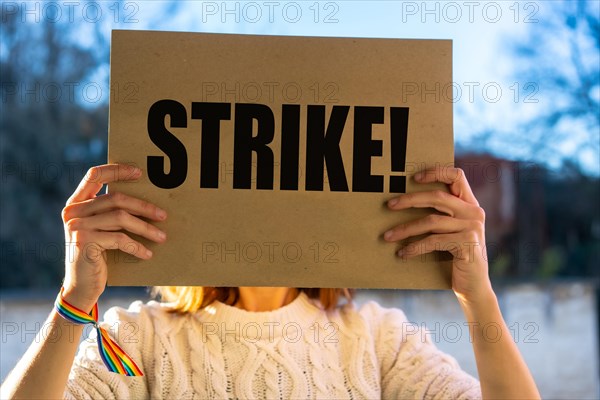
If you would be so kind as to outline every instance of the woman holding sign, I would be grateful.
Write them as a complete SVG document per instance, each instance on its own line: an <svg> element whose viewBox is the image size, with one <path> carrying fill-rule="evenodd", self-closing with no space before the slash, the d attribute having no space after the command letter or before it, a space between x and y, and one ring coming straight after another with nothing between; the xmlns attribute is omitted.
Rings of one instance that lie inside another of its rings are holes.
<svg viewBox="0 0 600 400"><path fill-rule="evenodd" d="M91 169L89 175L99 179L83 179L62 212L66 236L72 255L67 258L65 280L48 320L50 329L36 339L2 386L2 398L378 398L461 398L532 399L540 397L531 375L518 350L503 319L489 279L487 262L480 249L484 248L484 215L461 169L439 168L416 174L415 181L424 183L438 181L447 184L451 193L436 191L405 194L388 201L390 212L414 207L438 209L444 215L433 215L396 227L383 235L391 243L422 234L429 235L402 250L399 257L409 258L445 247L453 254L453 289L464 312L470 330L480 382L462 371L454 359L438 350L427 335L408 323L402 311L370 302L358 309L353 305L348 291L337 289L266 288L252 287L228 288L173 287L155 288L167 302L133 302L128 310L113 306L99 323L96 303L107 283L107 267L103 257L105 249L119 249L143 259L153 257L149 250L126 235L130 232L163 244L167 235L140 217L156 221L166 220L166 213L152 204L118 193L96 196L104 183L140 178L142 171L128 166L104 165ZM96 327L97 339L83 341L77 353L78 340L86 323ZM488 333L490 325L496 329L491 340ZM337 303L345 295L347 304Z"/></svg>

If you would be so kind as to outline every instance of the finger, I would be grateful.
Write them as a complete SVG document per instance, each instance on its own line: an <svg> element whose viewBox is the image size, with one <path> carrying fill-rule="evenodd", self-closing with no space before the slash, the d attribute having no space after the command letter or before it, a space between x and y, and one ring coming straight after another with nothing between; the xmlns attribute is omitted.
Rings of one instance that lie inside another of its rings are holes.
<svg viewBox="0 0 600 400"><path fill-rule="evenodd" d="M386 241L393 242L403 240L410 237L430 233L450 233L459 232L471 228L473 224L473 221L454 218L447 216L435 214L428 215L429 216L405 223L397 226L389 230L384 234L384 238Z"/></svg>
<svg viewBox="0 0 600 400"><path fill-rule="evenodd" d="M416 182L422 183L441 182L449 185L450 191L453 195L467 202L478 206L479 204L470 187L463 170L459 168L435 166L437 167L418 172L414 177Z"/></svg>
<svg viewBox="0 0 600 400"><path fill-rule="evenodd" d="M123 232L95 232L95 242L104 249L117 249L142 259L148 259L152 257L152 251L139 242L133 239Z"/></svg>
<svg viewBox="0 0 600 400"><path fill-rule="evenodd" d="M125 194L120 192L112 192L107 194L99 196L95 198L72 204L66 206L63 212L63 217L67 220L74 218L82 218L103 213L117 209L121 209L133 215L144 217L158 221L166 219L166 211L148 202Z"/></svg>
<svg viewBox="0 0 600 400"><path fill-rule="evenodd" d="M388 207L393 210L401 210L409 208L434 208L439 211L454 217L455 216L466 217L465 207L466 203L457 197L445 192L441 190L436 190L434 191L415 192L402 195L392 199L388 203Z"/></svg>
<svg viewBox="0 0 600 400"><path fill-rule="evenodd" d="M87 200L95 197L104 184L116 181L137 179L141 174L141 170L133 166L122 164L105 164L90 168L70 198L68 199L67 204Z"/></svg>
<svg viewBox="0 0 600 400"><path fill-rule="evenodd" d="M478 241L473 239L472 235L462 232L457 233L445 234L432 234L423 239L414 242L409 244L397 252L398 256L404 259L411 258L436 251L447 251L451 253L455 260L462 260L473 259L474 252L479 244Z"/></svg>
<svg viewBox="0 0 600 400"><path fill-rule="evenodd" d="M74 218L68 221L69 230L107 231L114 231L125 230L156 242L164 242L166 239L166 234L155 226L136 217L123 210L116 210L88 217L82 218Z"/></svg>

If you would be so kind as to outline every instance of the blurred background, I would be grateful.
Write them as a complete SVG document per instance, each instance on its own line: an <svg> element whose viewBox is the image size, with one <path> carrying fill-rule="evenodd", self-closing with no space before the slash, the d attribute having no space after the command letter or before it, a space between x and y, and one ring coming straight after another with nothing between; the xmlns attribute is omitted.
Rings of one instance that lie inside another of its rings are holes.
<svg viewBox="0 0 600 400"><path fill-rule="evenodd" d="M132 87L109 87L110 30L135 29L257 34L453 39L453 88L456 164L465 170L476 195L488 215L486 226L490 272L512 334L529 364L544 398L599 398L598 289L600 249L600 1L299 1L295 2L203 1L0 2L0 158L0 317L2 330L0 376L3 380L43 325L64 274L64 234L59 211L90 166L105 163L107 150L108 105L110 96L130 96ZM467 371L477 374L464 320L451 292L362 291L357 300L377 299L385 305L403 308L411 320L436 334L436 345L455 356ZM111 305L127 306L132 299L149 297L144 288L109 288L102 297L101 312Z"/></svg>

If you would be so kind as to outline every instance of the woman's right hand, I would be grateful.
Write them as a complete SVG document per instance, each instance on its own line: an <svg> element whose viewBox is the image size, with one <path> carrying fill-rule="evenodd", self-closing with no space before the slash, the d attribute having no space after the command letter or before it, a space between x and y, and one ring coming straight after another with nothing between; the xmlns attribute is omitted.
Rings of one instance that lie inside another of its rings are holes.
<svg viewBox="0 0 600 400"><path fill-rule="evenodd" d="M110 182L137 180L143 172L138 168L122 164L106 164L90 168L71 197L67 201L62 213L65 232L66 250L64 289L63 296L72 305L86 311L90 311L104 290L107 280L107 269L105 249L117 249L142 259L149 259L152 255L149 249L129 236L127 231L159 243L166 241L166 234L155 226L138 217L142 217L157 221L166 220L166 212L151 203L117 192L113 192L97 196L103 185Z"/></svg>

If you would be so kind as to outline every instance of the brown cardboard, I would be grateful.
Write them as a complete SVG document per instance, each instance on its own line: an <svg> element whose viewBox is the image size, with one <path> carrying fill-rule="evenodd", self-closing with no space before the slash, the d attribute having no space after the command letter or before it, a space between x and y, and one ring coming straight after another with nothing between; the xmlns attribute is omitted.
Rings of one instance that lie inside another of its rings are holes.
<svg viewBox="0 0 600 400"><path fill-rule="evenodd" d="M411 178L418 170L438 164L453 165L452 97L452 42L448 40L418 40L273 36L142 31L112 31L109 162L135 164L143 169L143 176L137 183L111 183L108 188L150 201L168 211L168 220L155 224L168 233L167 243L159 245L131 234L155 252L151 260L141 260L117 251L109 251L109 286L176 285L390 288L450 288L451 260L449 253L439 252L402 262L394 253L402 244L385 242L381 236L390 227L428 214L431 210L389 211L384 203L398 194L389 193L389 175L407 175L406 192L443 188L439 184L417 185ZM269 146L274 154L273 190L256 189L256 167L252 168L252 189L234 189L232 175L236 103L256 103L268 106L274 114L274 137ZM305 190L306 127L308 105L326 105L326 125L334 106L350 106L340 145L349 192L330 191L326 177L323 191ZM186 108L187 128L170 128L170 117L165 118L165 127L182 142L187 152L187 179L174 189L161 189L149 181L147 166L149 156L166 156L166 171L170 170L168 156L149 138L148 115L152 104L163 99L174 99ZM382 140L382 157L372 157L371 174L384 176L384 193L353 192L353 135L355 106L385 106L384 123L373 125L372 140ZM231 120L220 121L219 188L200 188L201 119L192 119L192 102L222 102L231 104ZM301 104L298 190L280 190L280 170L282 104ZM390 107L409 107L406 173L391 172Z"/></svg>

